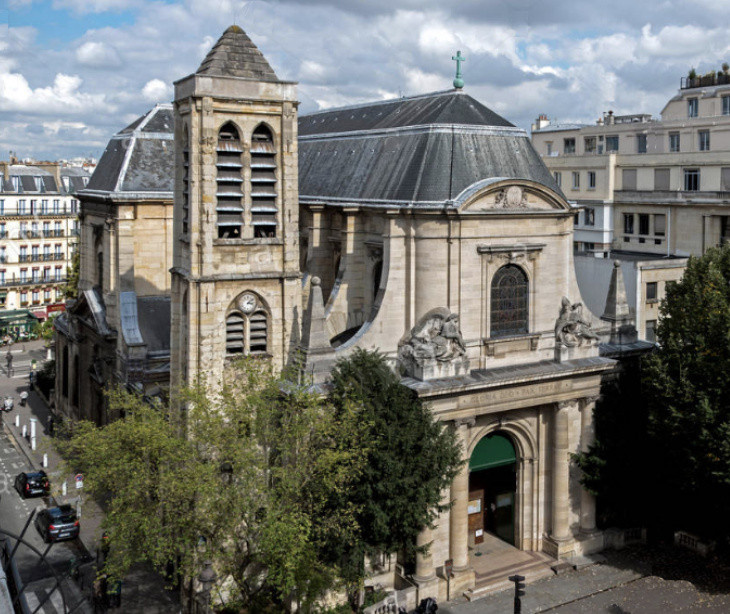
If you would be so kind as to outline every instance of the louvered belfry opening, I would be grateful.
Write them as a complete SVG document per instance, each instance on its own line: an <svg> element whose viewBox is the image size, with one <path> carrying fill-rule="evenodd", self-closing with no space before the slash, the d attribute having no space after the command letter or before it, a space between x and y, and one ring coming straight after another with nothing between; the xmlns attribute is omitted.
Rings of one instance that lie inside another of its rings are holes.
<svg viewBox="0 0 730 614"><path fill-rule="evenodd" d="M183 160L183 176L182 199L182 230L183 234L187 234L189 230L189 175L190 171L189 154L189 144L187 128L184 128L183 139L183 148L182 152Z"/></svg>
<svg viewBox="0 0 730 614"><path fill-rule="evenodd" d="M226 322L226 352L228 355L243 354L245 351L245 320L242 314L234 312L228 315Z"/></svg>
<svg viewBox="0 0 730 614"><path fill-rule="evenodd" d="M238 130L231 124L226 124L219 130L217 149L217 186L216 195L217 201L216 208L217 218L218 238L241 238L242 234L243 214L244 208L242 186L243 182L242 173L243 168L242 161L243 148Z"/></svg>
<svg viewBox="0 0 730 614"><path fill-rule="evenodd" d="M277 224L276 215L278 210L276 203L276 155L272 133L266 126L261 125L252 133L251 154L251 209L254 238L272 238L276 236L276 228Z"/></svg>
<svg viewBox="0 0 730 614"><path fill-rule="evenodd" d="M252 314L250 318L250 330L249 334L250 348L250 354L254 355L267 353L267 314L261 311L259 311Z"/></svg>

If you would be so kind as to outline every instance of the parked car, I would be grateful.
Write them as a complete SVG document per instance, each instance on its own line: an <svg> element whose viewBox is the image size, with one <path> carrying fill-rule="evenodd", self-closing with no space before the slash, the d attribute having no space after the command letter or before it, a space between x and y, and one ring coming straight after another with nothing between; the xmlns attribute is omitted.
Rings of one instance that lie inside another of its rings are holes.
<svg viewBox="0 0 730 614"><path fill-rule="evenodd" d="M80 524L76 516L74 509L69 505L62 505L60 506L42 510L36 515L35 524L37 530L46 543L53 541L78 538L80 531Z"/></svg>
<svg viewBox="0 0 730 614"><path fill-rule="evenodd" d="M37 472L24 472L17 475L15 479L14 486L22 498L38 496L48 496L50 493L50 482L45 472L41 470Z"/></svg>

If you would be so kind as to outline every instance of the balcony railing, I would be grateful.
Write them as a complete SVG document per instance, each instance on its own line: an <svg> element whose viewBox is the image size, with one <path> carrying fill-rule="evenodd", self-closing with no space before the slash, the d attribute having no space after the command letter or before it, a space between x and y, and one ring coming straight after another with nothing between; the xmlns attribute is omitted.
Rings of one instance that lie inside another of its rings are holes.
<svg viewBox="0 0 730 614"><path fill-rule="evenodd" d="M730 84L730 74L719 73L717 74L712 74L699 76L692 78L686 77L682 77L680 81L680 89L689 89L701 87L705 87Z"/></svg>
<svg viewBox="0 0 730 614"><path fill-rule="evenodd" d="M15 279L0 281L0 287L34 286L35 285L48 285L52 284L55 285L67 282L66 276L58 278L52 277L53 278L41 279L27 279L25 280Z"/></svg>

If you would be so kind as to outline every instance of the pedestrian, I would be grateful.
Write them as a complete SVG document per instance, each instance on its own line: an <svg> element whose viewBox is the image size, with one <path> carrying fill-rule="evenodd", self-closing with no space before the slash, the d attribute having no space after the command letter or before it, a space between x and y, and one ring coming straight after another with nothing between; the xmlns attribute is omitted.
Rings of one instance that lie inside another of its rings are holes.
<svg viewBox="0 0 730 614"><path fill-rule="evenodd" d="M9 349L6 355L7 369L7 374L10 378L12 374L12 370L13 356L10 350Z"/></svg>

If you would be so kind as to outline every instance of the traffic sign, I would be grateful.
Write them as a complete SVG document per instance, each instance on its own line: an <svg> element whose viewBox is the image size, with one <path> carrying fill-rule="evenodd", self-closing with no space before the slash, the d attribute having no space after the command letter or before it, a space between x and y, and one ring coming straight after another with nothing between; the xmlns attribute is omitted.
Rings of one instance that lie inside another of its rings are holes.
<svg viewBox="0 0 730 614"><path fill-rule="evenodd" d="M79 489L83 488L83 474L80 473L75 475L75 480L76 488Z"/></svg>

